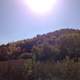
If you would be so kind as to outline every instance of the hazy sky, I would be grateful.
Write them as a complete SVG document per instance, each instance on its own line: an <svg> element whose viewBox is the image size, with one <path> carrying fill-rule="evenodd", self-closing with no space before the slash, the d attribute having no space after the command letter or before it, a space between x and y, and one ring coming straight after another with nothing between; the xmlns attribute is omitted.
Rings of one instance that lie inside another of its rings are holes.
<svg viewBox="0 0 80 80"><path fill-rule="evenodd" d="M23 2L22 4L23 0L0 0L0 44L12 41L19 40L23 39L30 38L38 34L41 34L56 30L56 29L67 28L78 28L79 30L80 26L80 0L56 0L57 2L56 6L55 6L49 14L46 13L45 15L38 15L37 13L37 15L27 8L28 7L23 4Z"/></svg>

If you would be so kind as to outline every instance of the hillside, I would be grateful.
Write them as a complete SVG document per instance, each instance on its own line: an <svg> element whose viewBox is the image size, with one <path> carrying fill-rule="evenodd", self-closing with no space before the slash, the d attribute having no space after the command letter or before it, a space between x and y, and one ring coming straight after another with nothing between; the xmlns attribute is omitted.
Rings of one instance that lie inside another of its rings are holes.
<svg viewBox="0 0 80 80"><path fill-rule="evenodd" d="M80 30L70 29L62 29L60 30L59 30L45 34L41 35L37 35L37 36L31 39L29 39L18 41L13 43L9 43L5 45L1 45L0 48L0 59L1 61L6 60L17 59L26 58L24 59L31 58L32 58L32 54L35 55L36 55L36 60L45 60L49 59L47 60L51 59L56 61L57 60L62 60L67 56L71 59L76 57L76 59L77 61L80 56Z"/></svg>

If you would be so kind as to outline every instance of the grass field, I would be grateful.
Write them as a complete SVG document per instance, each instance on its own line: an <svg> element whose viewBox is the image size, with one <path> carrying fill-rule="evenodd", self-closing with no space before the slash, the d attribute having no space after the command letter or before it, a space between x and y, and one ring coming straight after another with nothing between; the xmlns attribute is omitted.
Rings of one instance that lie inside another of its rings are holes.
<svg viewBox="0 0 80 80"><path fill-rule="evenodd" d="M42 63L44 62L40 63L36 63L35 66L34 75L35 73L34 77L35 75L35 80L80 80L80 61L78 62L74 62L72 59L71 61L69 60L66 61L54 63L47 61L49 62Z"/></svg>
<svg viewBox="0 0 80 80"><path fill-rule="evenodd" d="M21 59L19 60L15 60L5 61L1 61L0 64L0 80L80 80L80 61L76 62L75 62L72 60L65 60L61 62L54 63L49 61L43 62L35 62L35 64L32 63L32 59L27 59L23 60L25 59Z"/></svg>
<svg viewBox="0 0 80 80"><path fill-rule="evenodd" d="M4 61L0 62L0 80L31 80L32 76L32 59L26 59L28 60L20 59L22 60L18 60Z"/></svg>

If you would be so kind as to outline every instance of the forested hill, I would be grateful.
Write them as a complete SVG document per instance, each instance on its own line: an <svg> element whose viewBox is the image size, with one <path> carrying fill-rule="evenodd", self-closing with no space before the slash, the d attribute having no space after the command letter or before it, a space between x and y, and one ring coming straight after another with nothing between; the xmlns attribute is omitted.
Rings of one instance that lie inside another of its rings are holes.
<svg viewBox="0 0 80 80"><path fill-rule="evenodd" d="M54 46L54 44L57 44L57 42L59 46L59 42L60 43L64 42L62 41L65 37L67 40L67 37L70 41L71 37L73 38L78 37L80 37L80 30L68 29L60 29L62 30L58 30L54 32L51 32L46 34L40 35L36 35L38 36L34 38L33 37L32 42L36 43L34 44L38 46L43 45L48 45L46 44Z"/></svg>
<svg viewBox="0 0 80 80"><path fill-rule="evenodd" d="M18 41L13 43L9 43L5 45L1 45L0 48L0 60L7 60L16 59L27 58L25 59L30 58L32 58L32 54L35 55L36 55L36 60L48 60L46 59L50 60L48 59L52 60L51 59L56 61L57 60L62 60L67 56L71 59L75 58L73 59L77 60L78 60L78 59L80 56L80 30L70 29L63 29L59 30L45 34L41 35L37 35L37 36L31 39L29 39Z"/></svg>

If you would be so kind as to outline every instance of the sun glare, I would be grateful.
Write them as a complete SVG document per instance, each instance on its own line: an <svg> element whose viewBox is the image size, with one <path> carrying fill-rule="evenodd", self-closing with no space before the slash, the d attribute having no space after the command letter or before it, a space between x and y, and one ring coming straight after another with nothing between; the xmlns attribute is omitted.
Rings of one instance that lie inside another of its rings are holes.
<svg viewBox="0 0 80 80"><path fill-rule="evenodd" d="M56 2L56 0L25 0L26 5L34 12L39 14L43 14L49 12L54 6Z"/></svg>

